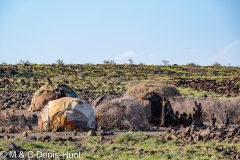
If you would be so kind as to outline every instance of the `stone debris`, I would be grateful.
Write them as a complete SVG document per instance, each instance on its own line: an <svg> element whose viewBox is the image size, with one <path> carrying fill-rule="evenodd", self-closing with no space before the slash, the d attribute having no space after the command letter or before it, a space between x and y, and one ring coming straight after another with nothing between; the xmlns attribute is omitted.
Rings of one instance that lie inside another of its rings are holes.
<svg viewBox="0 0 240 160"><path fill-rule="evenodd" d="M3 137L5 140L10 139L10 136L6 134L5 133Z"/></svg>
<svg viewBox="0 0 240 160"><path fill-rule="evenodd" d="M18 146L14 143L10 142L7 144L7 149L8 147L9 151L16 151L21 149L22 148Z"/></svg>
<svg viewBox="0 0 240 160"><path fill-rule="evenodd" d="M67 137L66 141L67 140L68 141L72 141L70 142L74 141L72 137Z"/></svg>
<svg viewBox="0 0 240 160"><path fill-rule="evenodd" d="M77 131L75 129L72 134L72 136L76 136L77 135Z"/></svg>
<svg viewBox="0 0 240 160"><path fill-rule="evenodd" d="M38 139L34 136L32 136L31 135L30 140L36 141Z"/></svg>
<svg viewBox="0 0 240 160"><path fill-rule="evenodd" d="M103 135L101 136L108 135L114 135L114 132L110 131L108 131L100 130L100 131L99 135Z"/></svg>
<svg viewBox="0 0 240 160"><path fill-rule="evenodd" d="M87 134L87 137L92 136L96 136L97 135L95 131L94 130L90 130Z"/></svg>
<svg viewBox="0 0 240 160"><path fill-rule="evenodd" d="M45 135L40 137L37 139L37 140L45 142L50 142L51 138L49 135Z"/></svg>
<svg viewBox="0 0 240 160"><path fill-rule="evenodd" d="M99 140L99 141L103 141L105 139L103 135L100 135Z"/></svg>
<svg viewBox="0 0 240 160"><path fill-rule="evenodd" d="M63 141L67 140L61 137L56 137L54 140L56 142Z"/></svg>
<svg viewBox="0 0 240 160"><path fill-rule="evenodd" d="M194 142L201 141L207 142L210 141L215 141L220 142L226 139L232 143L240 143L240 127L216 127L212 128L208 127L209 128L204 127L200 127L196 128L195 126L190 126L192 127L182 128L176 127L171 129L167 129L167 130L165 133L165 137L161 138L163 137L160 135L160 139L167 140L181 140L196 141Z"/></svg>
<svg viewBox="0 0 240 160"><path fill-rule="evenodd" d="M33 131L33 127L29 124L27 124L25 128L26 131Z"/></svg>
<svg viewBox="0 0 240 160"><path fill-rule="evenodd" d="M18 133L18 131L17 127L13 126L15 125L9 125L11 126L7 129L7 133Z"/></svg>
<svg viewBox="0 0 240 160"><path fill-rule="evenodd" d="M28 137L28 133L27 132L23 132L22 136L24 137Z"/></svg>
<svg viewBox="0 0 240 160"><path fill-rule="evenodd" d="M30 123L34 123L34 124L38 122L38 118L36 114L30 114L27 118L27 122Z"/></svg>
<svg viewBox="0 0 240 160"><path fill-rule="evenodd" d="M24 129L25 126L27 121L25 116L24 115L23 113L21 116L20 115L18 121L19 119L19 127L22 129Z"/></svg>

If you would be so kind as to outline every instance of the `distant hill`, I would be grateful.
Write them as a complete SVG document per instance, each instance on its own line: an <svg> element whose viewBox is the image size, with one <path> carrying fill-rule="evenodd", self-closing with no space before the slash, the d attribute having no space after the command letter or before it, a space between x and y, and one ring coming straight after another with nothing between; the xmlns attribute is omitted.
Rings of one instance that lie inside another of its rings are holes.
<svg viewBox="0 0 240 160"><path fill-rule="evenodd" d="M95 99L100 95L107 94L118 97L122 95L131 85L144 81L152 81L158 83L165 83L169 85L174 85L180 89L180 91L186 92L186 88L196 91L202 92L206 94L210 93L221 96L236 96L240 94L240 68L238 67L211 66L185 65L180 66L178 65L161 66L157 65L147 65L141 64L137 65L131 64L73 64L69 65L59 64L54 64L50 65L44 64L17 64L15 65L0 65L0 90L27 91L34 91L44 84L49 83L64 83L75 89L75 91L86 99L90 98Z"/></svg>

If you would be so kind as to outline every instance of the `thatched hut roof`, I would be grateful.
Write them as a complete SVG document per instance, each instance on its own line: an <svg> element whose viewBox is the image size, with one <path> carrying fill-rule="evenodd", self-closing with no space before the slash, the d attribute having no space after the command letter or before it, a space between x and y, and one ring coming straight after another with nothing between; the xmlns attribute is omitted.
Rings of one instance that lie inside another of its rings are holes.
<svg viewBox="0 0 240 160"><path fill-rule="evenodd" d="M150 84L144 83L140 83L138 84L133 86L128 89L125 94L124 97L133 97L137 99L138 100L140 100L144 98L147 94L152 92L156 92L156 93L161 91L163 86L162 84Z"/></svg>
<svg viewBox="0 0 240 160"><path fill-rule="evenodd" d="M176 88L173 86L169 86L162 84L154 84L140 83L138 84L133 86L128 89L124 96L125 97L133 97L137 99L139 101L143 99L146 100L151 96L155 95L159 95L161 97L170 97L179 96L180 94L180 93L177 88Z"/></svg>

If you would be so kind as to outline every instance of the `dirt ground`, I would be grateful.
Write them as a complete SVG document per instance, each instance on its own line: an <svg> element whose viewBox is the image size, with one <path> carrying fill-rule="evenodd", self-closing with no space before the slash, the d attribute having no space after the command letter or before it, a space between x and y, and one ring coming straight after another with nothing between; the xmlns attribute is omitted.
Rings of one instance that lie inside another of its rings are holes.
<svg viewBox="0 0 240 160"><path fill-rule="evenodd" d="M38 129L37 123L28 123L27 121L26 126L28 125L28 124L32 126L33 130L31 131L27 131L28 133L28 137L34 137L38 138L47 135L51 137L53 139L57 137L63 137L65 138L70 137L72 136L72 132L39 132ZM13 108L7 108L6 110L2 110L2 115L3 117L6 112L10 113L10 115L20 115L24 114L25 117L27 117L34 114L38 116L40 112L39 111L31 112L28 111L27 108L16 110L11 109ZM166 128L160 127L158 128L153 126L151 131L142 131L140 132L149 133L161 133L166 131ZM9 133L7 134L11 137L9 138L22 138L22 133L27 130L18 130L18 133ZM17 127L19 125L18 122L14 122L8 123L10 122L4 123L3 121L0 125L0 127L4 127L7 128L11 125L13 125ZM131 132L127 130L111 130L114 134L115 135L123 134L126 133ZM78 132L76 136L87 136L87 133L89 132ZM0 138L3 138L4 134L5 133L0 133ZM203 123L207 126L211 125L207 122ZM96 131L96 132L98 135L100 131ZM130 131L132 132L137 132L139 131Z"/></svg>
<svg viewBox="0 0 240 160"><path fill-rule="evenodd" d="M26 125L31 125L33 129L32 131L27 131L28 133L28 137L32 137L33 136L37 138L43 136L47 135L51 137L51 138L62 137L68 137L72 135L72 132L39 132L38 129L37 123L31 123L27 122ZM37 115L38 116L40 112L39 111L31 112L30 113L27 109L29 108L25 108L21 110L14 110L14 112L12 108L7 108L6 110L2 110L2 116L4 116L6 112L10 113L10 115L14 115L18 116L24 114L25 117L27 117L33 114ZM22 133L27 130L18 130L18 133L9 133L7 134L11 137L9 138L22 138ZM153 126L152 131L143 131L146 133L154 133L163 132L167 129L163 128L158 128L154 127ZM1 127L3 127L7 128L11 125L13 125L17 127L19 125L18 122L8 122L6 123L2 122L0 126ZM110 131L114 133L114 135L117 135L126 133L130 132L127 130L112 130ZM88 132L78 132L76 136L86 136ZM0 133L0 138L3 137L4 133ZM100 131L96 131L96 132L98 135ZM138 132L136 131L130 131L132 132Z"/></svg>

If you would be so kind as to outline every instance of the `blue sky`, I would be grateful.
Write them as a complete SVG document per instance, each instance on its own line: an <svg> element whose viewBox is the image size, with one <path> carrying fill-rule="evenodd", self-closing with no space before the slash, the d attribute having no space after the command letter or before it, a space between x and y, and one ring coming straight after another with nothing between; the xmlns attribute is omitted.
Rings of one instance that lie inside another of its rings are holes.
<svg viewBox="0 0 240 160"><path fill-rule="evenodd" d="M101 63L105 60L113 60L117 63L128 63L128 59L132 59L135 64L141 63L148 64L162 64L162 60L167 60L171 64L186 64L192 62L201 65L210 65L216 62L226 65L230 64L234 66L240 65L240 0L183 0L179 1L175 0L153 0L149 1L143 0L74 0L69 1L63 0L39 1L41 0L22 0L20 1L0 0L0 63L5 62L9 64L15 64L22 60L28 60L32 63L41 63L50 64L55 63L58 58L69 64Z"/></svg>

